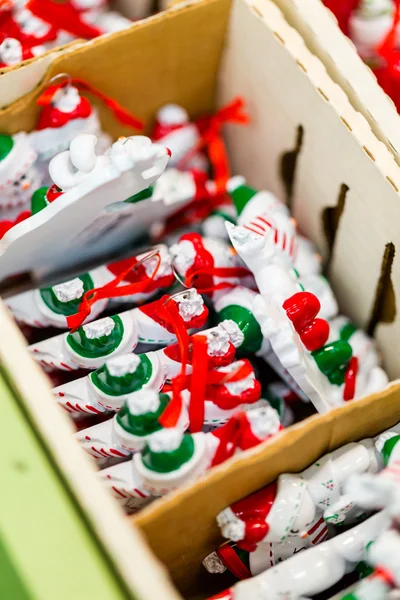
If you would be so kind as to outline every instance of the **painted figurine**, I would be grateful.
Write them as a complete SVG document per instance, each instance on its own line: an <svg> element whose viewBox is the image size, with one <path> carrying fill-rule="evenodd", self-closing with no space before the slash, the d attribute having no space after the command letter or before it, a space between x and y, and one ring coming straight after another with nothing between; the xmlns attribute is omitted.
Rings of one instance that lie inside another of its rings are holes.
<svg viewBox="0 0 400 600"><path fill-rule="evenodd" d="M157 113L154 128L151 136L153 140L164 145L171 150L171 166L178 167L182 170L193 169L204 172L208 170L208 161L203 153L196 150L200 140L200 133L196 124L190 121L187 111L182 107L176 104L167 104L160 108Z"/></svg>
<svg viewBox="0 0 400 600"><path fill-rule="evenodd" d="M210 468L230 457L236 452L253 447L279 431L279 420L271 418L271 409L265 409L238 413L223 426L209 433L183 434L179 427L163 428L152 434L144 448L133 455L132 461L124 462L102 470L100 476L107 486L128 510L136 509L151 497L163 496L186 483L196 480ZM230 423L239 420L240 434L232 445L230 433Z"/></svg>
<svg viewBox="0 0 400 600"><path fill-rule="evenodd" d="M230 383L212 383L207 386L205 401L205 426L209 423L215 427L224 423L239 410L250 409L257 401L260 395L260 385L255 379L253 369L249 374L245 360L232 363L229 367L231 373L235 373L242 378ZM155 395L161 387L160 383L153 388L150 380L141 387L142 392L136 391L126 396L125 403L114 418L79 431L76 435L85 450L95 458L104 461L104 455L112 456L119 452L127 456L131 453L141 449L129 441L129 415L124 415L129 409L131 397L140 398L150 395L151 389ZM222 367L213 372L217 377L227 372L227 367ZM188 404L190 399L189 392L185 390L184 403ZM111 360L118 361L127 360L127 356ZM145 355L130 355L138 360ZM228 405L232 407L228 410L224 407ZM124 433L125 424L128 432ZM223 408L219 407L223 401ZM138 376L134 380L138 382ZM238 386L232 390L234 385Z"/></svg>
<svg viewBox="0 0 400 600"><path fill-rule="evenodd" d="M236 544L239 550L251 553L247 559L251 573L259 573L300 550L317 544L327 538L329 532L322 522L333 525L355 523L364 515L364 509L360 508L351 494L347 493L345 483L353 473L375 473L381 469L384 463L384 453L380 444L382 436L376 438L363 440L357 443L352 443L324 456L300 474L284 474L279 476L278 481L234 504L220 513L217 518L223 536Z"/></svg>
<svg viewBox="0 0 400 600"><path fill-rule="evenodd" d="M95 369L101 366L109 358L132 352L139 343L152 346L164 346L174 343L176 339L173 327L165 319L165 303L171 301L175 303L186 327L190 329L198 329L204 325L208 316L208 311L201 296L195 290L191 289L172 296L163 296L161 299L131 310L82 325L73 332L66 334L61 334L29 346L29 350L35 361L50 369L73 370L80 368Z"/></svg>
<svg viewBox="0 0 400 600"><path fill-rule="evenodd" d="M131 270L121 282L121 286L136 282L143 281L151 276L157 267L157 271L146 291L111 299L103 299L94 304L90 314L86 319L86 323L97 318L109 304L114 305L125 303L141 304L149 300L161 290L170 288L175 280L171 266L172 258L166 246L161 244L145 253L99 267L87 273L66 282L47 288L32 290L6 299L6 304L18 322L39 328L52 326L63 329L68 328L67 317L76 313L86 291L104 286L112 281L130 266ZM156 253L160 256L161 263L157 266Z"/></svg>
<svg viewBox="0 0 400 600"><path fill-rule="evenodd" d="M366 558L368 544L372 542L389 526L390 518L386 511L382 511L338 536L306 550L298 553L281 563L256 576L237 583L234 587L214 596L208 600L259 600L263 598L270 600L304 600L329 588L340 581L345 574L355 569L356 565Z"/></svg>

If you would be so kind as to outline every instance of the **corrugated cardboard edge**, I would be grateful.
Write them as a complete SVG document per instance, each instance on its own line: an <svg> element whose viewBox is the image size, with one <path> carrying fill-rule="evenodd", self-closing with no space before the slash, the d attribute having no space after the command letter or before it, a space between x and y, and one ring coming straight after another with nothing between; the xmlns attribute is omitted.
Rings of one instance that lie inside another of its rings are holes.
<svg viewBox="0 0 400 600"><path fill-rule="evenodd" d="M392 101L378 84L374 75L368 66L360 58L354 45L341 31L333 14L326 8L321 0L275 0L289 23L299 31L310 49L325 65L330 75L345 91L354 107L365 116L376 136L385 143L400 165L400 118Z"/></svg>
<svg viewBox="0 0 400 600"><path fill-rule="evenodd" d="M90 459L86 457L73 437L73 428L67 416L63 414L52 395L49 381L39 366L33 362L26 349L26 343L19 329L13 322L4 305L0 302L0 360L9 382L24 405L26 411L59 469L65 483L85 514L103 548L104 553L109 559L120 579L132 596L142 600L152 600L157 597L169 600L177 600L179 597L170 583L163 567L153 557L140 532L135 528L127 528L123 513L118 508L113 498L107 494L96 476L96 470Z"/></svg>
<svg viewBox="0 0 400 600"><path fill-rule="evenodd" d="M388 151L388 147L375 136L369 123L362 113L354 109L343 89L330 76L323 62L309 50L303 37L292 27L287 23L281 10L269 0L245 0L251 10L271 28L276 36L291 54L301 68L313 83L322 97L333 106L344 125L358 141L360 145L377 166L393 188L398 194L400 189L400 171L392 153ZM347 39L342 34L342 40L348 45ZM273 0L277 4L283 0ZM395 113L398 119L400 124L400 117ZM323 7L329 17L329 12ZM384 94L385 99L389 98Z"/></svg>

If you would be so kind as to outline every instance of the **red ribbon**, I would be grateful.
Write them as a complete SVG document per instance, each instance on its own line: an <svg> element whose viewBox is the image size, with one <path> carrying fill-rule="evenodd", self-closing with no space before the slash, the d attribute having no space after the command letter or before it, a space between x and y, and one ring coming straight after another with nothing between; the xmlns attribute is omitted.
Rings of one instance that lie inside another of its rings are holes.
<svg viewBox="0 0 400 600"><path fill-rule="evenodd" d="M243 359L243 363L240 367L233 371L227 372L223 372L215 369L207 372L207 388L211 386L218 386L233 382L239 381L246 378L253 372L253 368L251 364L247 359ZM193 379L197 377L194 372L190 375L186 375L186 379L184 383L184 389L189 389L194 383ZM162 388L164 392L172 391L172 387L167 384ZM206 397L212 392L207 389L206 392ZM194 339L200 336L200 334L196 334L192 339Z"/></svg>
<svg viewBox="0 0 400 600"><path fill-rule="evenodd" d="M222 289L237 287L237 284L229 282L223 282L207 287L202 287L196 284L196 278L206 275L213 277L226 278L245 277L251 275L251 271L243 267L204 267L191 272L189 276L186 276L185 285L189 287L195 287L199 293L206 294Z"/></svg>
<svg viewBox="0 0 400 600"><path fill-rule="evenodd" d="M162 317L171 324L177 338L180 350L181 368L181 373L172 380L172 399L165 409L159 419L160 424L164 427L175 427L181 414L183 405L181 393L184 388L184 383L186 379L186 367L188 360L188 356L189 338L184 321L175 302L171 301L166 301L161 310Z"/></svg>
<svg viewBox="0 0 400 600"><path fill-rule="evenodd" d="M228 542L218 548L216 551L217 556L219 557L221 561L237 579L242 580L247 579L253 577L250 571L237 554L232 546Z"/></svg>
<svg viewBox="0 0 400 600"><path fill-rule="evenodd" d="M233 456L237 448L240 447L240 442L243 431L247 428L248 422L247 417L245 412L241 411L231 417L226 424L214 431L213 434L219 438L220 442L211 464L212 467L220 464Z"/></svg>
<svg viewBox="0 0 400 600"><path fill-rule="evenodd" d="M196 123L201 134L201 137L196 147L187 154L180 162L184 164L195 154L200 151L206 149L213 169L213 174L217 188L217 192L225 191L226 184L230 176L229 164L225 144L221 135L222 126L227 123L247 124L249 121L248 115L244 112L244 100L239 97L217 111L213 116L198 119Z"/></svg>
<svg viewBox="0 0 400 600"><path fill-rule="evenodd" d="M86 38L91 39L99 36L103 33L101 30L86 23L82 20L78 12L70 4L66 3L55 2L51 0L28 0L26 7L37 17L59 30L63 30L79 38Z"/></svg>
<svg viewBox="0 0 400 600"><path fill-rule="evenodd" d="M92 305L99 300L130 295L142 292L146 290L154 279L157 273L161 263L161 255L157 253L151 256L157 258L157 264L151 275L146 280L128 284L120 287L117 287L138 263L136 258L132 259L132 263L126 270L121 273L113 280L102 287L89 290L85 293L80 304L78 312L74 315L67 317L67 325L74 331L79 328L90 314Z"/></svg>
<svg viewBox="0 0 400 600"><path fill-rule="evenodd" d="M381 566L377 566L371 576L370 575L371 579L375 579L373 578L379 579L384 582L389 586L387 587L393 588L397 587L396 584L395 580L391 573L385 568Z"/></svg>
<svg viewBox="0 0 400 600"><path fill-rule="evenodd" d="M357 357L352 357L349 362L345 375L343 395L343 400L348 401L353 399L355 395L356 384L357 376L359 368L359 362Z"/></svg>
<svg viewBox="0 0 400 600"><path fill-rule="evenodd" d="M204 423L205 407L205 399L207 383L208 367L208 340L206 336L202 335L195 335L193 338L193 360L192 358L193 369L191 381L190 394L189 414L190 430L191 433L200 432Z"/></svg>
<svg viewBox="0 0 400 600"><path fill-rule="evenodd" d="M114 99L106 95L90 84L79 78L71 78L56 84L48 86L39 97L36 102L40 106L48 106L51 102L56 92L68 85L73 85L79 89L90 93L94 95L104 102L104 103L114 114L117 119L122 123L135 129L142 130L144 129L144 123L136 117L131 114L128 110L124 108Z"/></svg>

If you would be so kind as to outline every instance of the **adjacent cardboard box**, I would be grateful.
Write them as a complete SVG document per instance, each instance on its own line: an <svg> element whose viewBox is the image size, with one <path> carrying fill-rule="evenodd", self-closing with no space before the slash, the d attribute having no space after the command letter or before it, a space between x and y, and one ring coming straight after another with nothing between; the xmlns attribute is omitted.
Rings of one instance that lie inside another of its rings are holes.
<svg viewBox="0 0 400 600"><path fill-rule="evenodd" d="M399 212L400 169L387 147L374 136L365 118L356 111L341 88L331 79L321 61L311 53L301 36L289 26L277 4L267 0L236 0L232 7L228 0L208 0L178 5L164 14L133 25L129 30L76 47L55 56L38 86L40 59L25 67L30 83L23 97L0 112L0 130L7 132L33 128L37 114L36 99L54 74L64 72L84 79L113 97L149 123L158 107L167 102L181 102L193 116L209 111L240 94L246 101L252 122L247 128L227 127L227 137L234 172L244 174L251 185L270 189L291 204L301 229L319 244L330 261L331 277L343 310L361 324L375 324L385 318L394 322L377 325L386 366L393 377L400 373L400 358L394 351L399 326L395 316L399 268L394 248ZM348 441L376 434L400 420L400 384L394 384L381 394L300 423L261 448L227 462L195 485L159 500L133 520L131 533L114 505L94 479L87 460L71 439L71 430L52 399L47 380L26 354L20 333L2 307L0 311L0 356L27 411L65 477L65 481L91 522L97 538L131 591L140 598L158 597L167 600L179 597L142 545L135 524L142 529L153 551L167 566L182 593L188 597L204 597L209 590L200 587L207 578L200 565L201 558L219 542L214 517L222 507L275 479L281 471L299 471L320 455ZM115 136L128 132L101 106L102 125ZM223 586L221 579L213 583Z"/></svg>

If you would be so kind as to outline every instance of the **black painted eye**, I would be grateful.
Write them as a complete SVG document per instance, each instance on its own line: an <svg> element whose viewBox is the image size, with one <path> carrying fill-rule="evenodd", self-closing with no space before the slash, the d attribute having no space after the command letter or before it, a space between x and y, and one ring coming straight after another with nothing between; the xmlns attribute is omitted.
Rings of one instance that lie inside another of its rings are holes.
<svg viewBox="0 0 400 600"><path fill-rule="evenodd" d="M23 174L20 178L20 180L24 180L26 178L26 174Z"/></svg>
<svg viewBox="0 0 400 600"><path fill-rule="evenodd" d="M294 534L298 534L300 530L291 529L290 532Z"/></svg>
<svg viewBox="0 0 400 600"><path fill-rule="evenodd" d="M19 181L14 181L13 184L15 187L19 186Z"/></svg>

